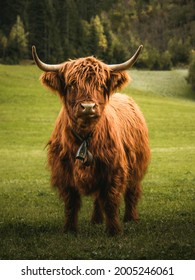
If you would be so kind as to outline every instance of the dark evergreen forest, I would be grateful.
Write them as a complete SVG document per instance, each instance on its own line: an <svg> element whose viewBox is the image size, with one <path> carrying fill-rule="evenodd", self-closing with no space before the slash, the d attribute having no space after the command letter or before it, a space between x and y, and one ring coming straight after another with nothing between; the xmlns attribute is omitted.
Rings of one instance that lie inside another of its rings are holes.
<svg viewBox="0 0 195 280"><path fill-rule="evenodd" d="M112 63L121 62L128 58L137 48L139 44L144 44L144 51L137 65L139 67L154 69L169 69L173 66L184 65L188 65L190 52L194 48L195 42L195 17L194 0L99 0L0 0L0 63L16 64L25 59L31 59L31 46L36 45L40 57L47 62L54 63L60 62L70 58L75 58L83 56L94 55L102 59L106 62Z"/></svg>

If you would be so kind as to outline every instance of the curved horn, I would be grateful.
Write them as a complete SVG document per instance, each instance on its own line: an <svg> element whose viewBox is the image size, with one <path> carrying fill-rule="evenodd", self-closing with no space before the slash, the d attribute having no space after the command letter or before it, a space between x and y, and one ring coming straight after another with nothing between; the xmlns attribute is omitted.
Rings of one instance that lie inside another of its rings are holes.
<svg viewBox="0 0 195 280"><path fill-rule="evenodd" d="M54 65L46 64L40 60L38 56L36 51L36 47L34 46L32 46L32 55L35 62L38 67L42 70L46 72L56 72L61 68L62 64L58 64Z"/></svg>
<svg viewBox="0 0 195 280"><path fill-rule="evenodd" d="M136 52L135 53L130 59L125 62L120 64L108 65L111 70L114 71L123 71L129 69L136 61L138 57L142 50L143 46L144 45L140 45Z"/></svg>

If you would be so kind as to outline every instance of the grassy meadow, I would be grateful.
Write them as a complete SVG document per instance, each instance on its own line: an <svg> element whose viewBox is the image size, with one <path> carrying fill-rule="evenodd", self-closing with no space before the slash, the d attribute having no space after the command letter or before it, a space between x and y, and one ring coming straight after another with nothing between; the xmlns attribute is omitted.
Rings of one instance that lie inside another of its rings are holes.
<svg viewBox="0 0 195 280"><path fill-rule="evenodd" d="M149 128L152 157L148 172L143 181L143 195L138 207L140 218L139 223L133 223L124 226L124 232L121 236L110 238L104 232L104 225L91 226L89 222L92 208L92 201L90 197L83 198L83 204L79 218L79 233L77 237L63 234L63 224L64 216L63 203L59 199L57 194L50 186L49 178L50 176L46 166L46 153L45 146L49 137L60 108L60 103L57 97L51 94L41 86L38 79L41 72L34 66L10 66L0 65L0 259L193 259L195 255L194 247L195 217L195 99L185 79L188 70L156 71L142 71L132 70L130 74L133 80L132 84L127 86L124 91L135 99L144 113ZM120 213L122 220L123 210L123 202Z"/></svg>

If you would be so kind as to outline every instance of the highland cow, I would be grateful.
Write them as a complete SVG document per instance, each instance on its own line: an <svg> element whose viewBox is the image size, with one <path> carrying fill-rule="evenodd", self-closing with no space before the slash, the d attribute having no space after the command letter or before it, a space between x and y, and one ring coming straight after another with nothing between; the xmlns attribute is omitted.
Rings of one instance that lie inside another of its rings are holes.
<svg viewBox="0 0 195 280"><path fill-rule="evenodd" d="M150 154L148 135L148 130L143 116L139 108L133 100L126 95L114 92L123 87L128 81L128 75L126 71L135 63L143 46L140 46L134 55L127 61L121 64L108 65L93 57L89 57L72 60L56 65L48 65L41 61L37 55L35 45L32 50L34 60L39 68L44 71L41 77L42 84L58 94L62 103L62 107L58 117L52 134L48 143L48 163L51 170L51 184L57 188L65 204L65 219L64 232L77 232L78 220L78 213L81 206L81 195L92 195L94 199L93 212L91 218L91 223L96 224L102 223L105 216L107 234L114 235L121 232L121 227L119 216L120 197L124 196L125 205L124 222L137 221L138 217L136 206L141 193L141 181L146 171L149 162Z"/></svg>

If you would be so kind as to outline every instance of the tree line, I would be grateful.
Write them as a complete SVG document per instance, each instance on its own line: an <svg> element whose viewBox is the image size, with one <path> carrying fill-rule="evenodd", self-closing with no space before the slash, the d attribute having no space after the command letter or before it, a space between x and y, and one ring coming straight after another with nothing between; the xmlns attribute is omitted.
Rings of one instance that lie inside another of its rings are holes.
<svg viewBox="0 0 195 280"><path fill-rule="evenodd" d="M153 69L169 69L180 64L189 64L190 53L194 46L194 36L193 32L195 27L194 0L98 0L100 1L91 0L1 0L0 21L0 63L7 63L11 64L18 63L23 59L31 59L31 46L36 45L40 58L48 63L57 63L71 58L75 58L83 56L94 55L108 63L117 63L128 59L141 43L144 45L144 50L136 66L139 67Z"/></svg>

